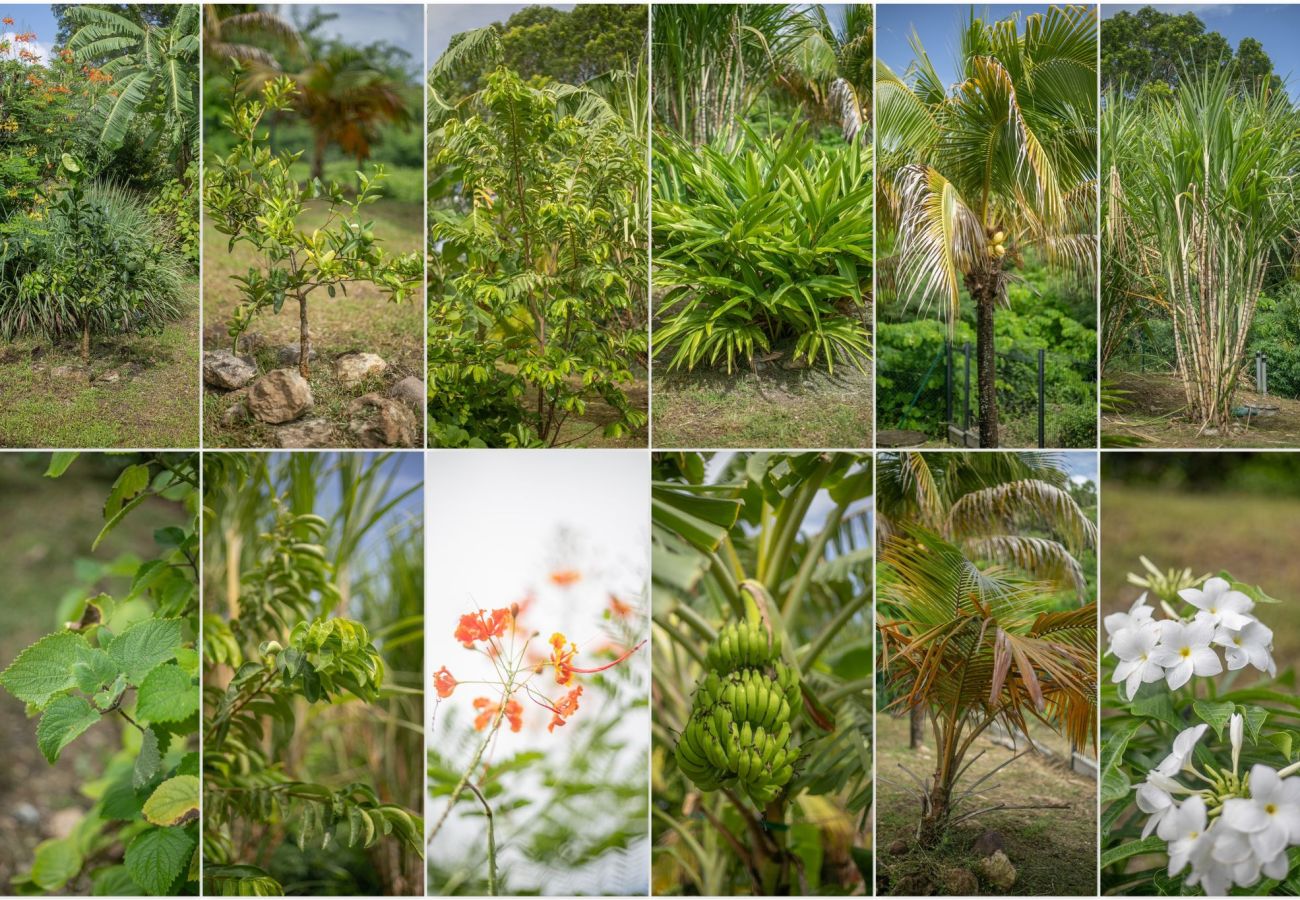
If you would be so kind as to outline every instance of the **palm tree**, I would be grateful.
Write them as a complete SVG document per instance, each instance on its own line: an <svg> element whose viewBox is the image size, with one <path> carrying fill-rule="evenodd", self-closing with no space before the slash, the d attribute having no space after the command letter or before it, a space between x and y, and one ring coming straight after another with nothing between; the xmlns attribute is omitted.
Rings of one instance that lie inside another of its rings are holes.
<svg viewBox="0 0 1300 900"><path fill-rule="evenodd" d="M960 317L963 286L976 305L980 442L983 447L999 446L993 314L1026 254L1033 253L1047 263L1092 280L1097 249L1096 230L1096 13L1092 7L1068 6L1026 16L1021 30L1018 15L990 24L971 16L960 38L961 82L946 89L917 37L912 37L916 60L902 77L878 63L875 96L880 198L877 207L894 252L879 261L883 288L911 302L941 304L951 333Z"/></svg>
<svg viewBox="0 0 1300 900"><path fill-rule="evenodd" d="M306 55L301 36L295 27L283 17L251 5L220 4L208 3L203 5L204 17L202 41L204 58L238 62L274 69L280 69L279 63L271 51L262 46L247 42L249 38L269 41L286 49Z"/></svg>
<svg viewBox="0 0 1300 900"><path fill-rule="evenodd" d="M836 8L840 18L834 22L824 6L816 5L807 10L813 26L797 53L785 65L777 81L812 117L838 125L846 141L861 140L865 146L871 144L871 103L873 48L873 7L869 4L849 4Z"/></svg>
<svg viewBox="0 0 1300 900"><path fill-rule="evenodd" d="M967 800L984 801L984 782L1017 756L959 790L959 781L977 757L966 759L976 739L996 722L1027 736L1030 717L1065 733L1076 747L1095 739L1097 680L1097 614L1095 602L1060 613L1047 610L1048 591L1041 585L1019 579L997 566L982 569L956 546L923 527L907 526L887 538L882 552L877 619L881 671L898 698L892 705L929 710L935 741L935 771L926 778L906 770L914 784L903 786L918 798L922 810L916 834L923 846L935 846L951 826L998 809L1060 807L1065 804L982 805L966 812L960 805Z"/></svg>
<svg viewBox="0 0 1300 900"><path fill-rule="evenodd" d="M80 65L94 65L114 80L110 89L91 110L92 121L99 130L99 141L110 148L120 146L136 116L151 116L151 132L166 137L171 146L178 176L185 172L199 139L198 106L199 72L198 6L191 3L179 6L173 19L163 26L136 22L115 12L92 6L70 6L67 14L76 29L66 45Z"/></svg>

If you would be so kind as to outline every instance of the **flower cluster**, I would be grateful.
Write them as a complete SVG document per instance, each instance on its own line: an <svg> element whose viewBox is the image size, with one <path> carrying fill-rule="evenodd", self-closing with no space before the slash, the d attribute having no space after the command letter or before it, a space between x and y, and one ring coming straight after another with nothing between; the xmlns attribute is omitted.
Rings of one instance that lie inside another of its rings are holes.
<svg viewBox="0 0 1300 900"><path fill-rule="evenodd" d="M1202 588L1184 588L1177 594L1197 611L1189 618L1181 616L1166 604L1160 605L1167 618L1155 619L1155 608L1147 603L1147 593L1142 594L1128 612L1107 615L1103 621L1109 640L1108 651L1119 660L1111 680L1124 685L1122 692L1131 700L1142 684L1164 680L1172 691L1182 687L1194 676L1215 676L1225 669L1218 652L1222 651L1228 670L1242 669L1249 665L1274 676L1277 670L1272 658L1273 632L1253 615L1254 601L1221 577L1208 578Z"/></svg>
<svg viewBox="0 0 1300 900"><path fill-rule="evenodd" d="M1262 877L1285 879L1289 870L1288 848L1300 844L1300 777L1294 777L1300 762L1279 770L1257 762L1243 778L1239 773L1244 724L1241 713L1234 713L1228 722L1232 756L1232 770L1198 769L1191 756L1208 726L1204 723L1179 732L1170 753L1137 788L1137 805L1148 817L1142 837L1155 833L1168 844L1168 873L1172 877L1191 867L1184 883L1190 887L1200 886L1208 896L1225 896L1234 886L1251 887ZM1199 781L1204 787L1189 788L1177 779L1180 774Z"/></svg>

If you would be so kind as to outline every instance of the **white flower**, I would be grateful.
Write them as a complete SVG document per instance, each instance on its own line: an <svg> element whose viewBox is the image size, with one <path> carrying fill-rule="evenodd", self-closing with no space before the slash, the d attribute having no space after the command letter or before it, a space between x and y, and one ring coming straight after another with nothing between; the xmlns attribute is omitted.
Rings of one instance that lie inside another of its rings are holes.
<svg viewBox="0 0 1300 900"><path fill-rule="evenodd" d="M1178 592L1181 598L1201 611L1196 614L1197 620L1207 621L1214 625L1220 625L1235 630L1240 629L1254 619L1249 614L1255 604L1249 596L1239 591L1232 590L1229 582L1222 578L1216 577L1207 580L1202 589L1192 588L1183 589Z"/></svg>
<svg viewBox="0 0 1300 900"><path fill-rule="evenodd" d="M1171 752L1153 771L1157 774L1170 778L1189 767L1189 762L1197 744L1209 726L1205 723L1182 730L1175 738Z"/></svg>
<svg viewBox="0 0 1300 900"><path fill-rule="evenodd" d="M1112 650L1120 660L1111 676L1114 683L1124 683L1126 699L1133 700L1141 684L1160 681L1165 675L1164 668L1152 659L1152 654L1159 640L1159 630L1154 622L1147 620L1142 626L1125 628L1117 634L1112 643Z"/></svg>
<svg viewBox="0 0 1300 900"><path fill-rule="evenodd" d="M1244 717L1238 713L1232 713L1229 730L1232 758L1232 770L1234 774L1238 773L1240 756L1243 740Z"/></svg>
<svg viewBox="0 0 1300 900"><path fill-rule="evenodd" d="M1247 837L1251 850L1262 863L1270 863L1291 844L1300 843L1300 777L1282 779L1274 769L1262 764L1252 766L1249 778L1250 799L1232 798L1224 802L1222 820L1227 827Z"/></svg>
<svg viewBox="0 0 1300 900"><path fill-rule="evenodd" d="M1271 676L1276 676L1276 665L1271 656L1271 652L1274 636L1272 630L1257 620L1253 619L1243 627L1235 630L1221 625L1216 629L1213 644L1223 647L1229 670L1237 670L1249 665L1266 672Z"/></svg>
<svg viewBox="0 0 1300 900"><path fill-rule="evenodd" d="M1180 804L1174 806L1163 816L1157 830L1159 837L1167 842L1169 858L1168 874L1172 876L1183 870L1190 863L1201 863L1208 854L1212 841L1207 832L1207 814L1204 800L1198 795L1193 795Z"/></svg>
<svg viewBox="0 0 1300 900"><path fill-rule="evenodd" d="M1103 622L1107 634L1113 644L1117 637L1125 632L1153 622L1154 608L1146 603L1147 593L1143 592L1137 599L1127 612L1115 613L1105 616Z"/></svg>
<svg viewBox="0 0 1300 900"><path fill-rule="evenodd" d="M1160 623L1161 629L1161 639L1151 658L1166 669L1165 677L1170 690L1177 690L1187 683L1193 675L1207 676L1216 675L1223 671L1222 663L1215 652L1209 646L1214 634L1214 626L1209 620L1195 620L1186 624L1173 620L1165 620Z"/></svg>

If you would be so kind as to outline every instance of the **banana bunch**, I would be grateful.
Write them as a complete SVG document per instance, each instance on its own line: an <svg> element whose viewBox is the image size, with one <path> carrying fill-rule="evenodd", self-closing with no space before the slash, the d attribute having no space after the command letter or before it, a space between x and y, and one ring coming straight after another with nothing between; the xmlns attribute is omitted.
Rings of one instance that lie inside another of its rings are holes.
<svg viewBox="0 0 1300 900"><path fill-rule="evenodd" d="M800 748L791 744L793 715L800 709L801 695L797 674L780 660L781 640L767 631L752 597L745 593L745 620L726 625L706 653L706 672L696 686L692 702L692 713L674 749L678 766L701 790L710 791L733 785L740 787L759 807L769 803L791 779Z"/></svg>

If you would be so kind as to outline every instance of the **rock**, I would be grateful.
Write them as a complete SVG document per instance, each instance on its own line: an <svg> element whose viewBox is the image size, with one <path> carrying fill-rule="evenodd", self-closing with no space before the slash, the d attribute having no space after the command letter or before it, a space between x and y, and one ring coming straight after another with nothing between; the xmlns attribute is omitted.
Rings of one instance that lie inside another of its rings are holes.
<svg viewBox="0 0 1300 900"><path fill-rule="evenodd" d="M295 366L299 365L301 352L299 343L294 343L279 347L277 351L277 357L278 361L281 366ZM308 354L308 362L315 361L318 356L317 352L314 348L310 348Z"/></svg>
<svg viewBox="0 0 1300 900"><path fill-rule="evenodd" d="M251 417L247 405L247 390L239 392L243 396L231 403L221 414L221 421L224 426L231 427L244 423Z"/></svg>
<svg viewBox="0 0 1300 900"><path fill-rule="evenodd" d="M972 850L978 857L987 857L1005 849L1004 837L998 831L990 829L983 832L976 840L972 846Z"/></svg>
<svg viewBox="0 0 1300 900"><path fill-rule="evenodd" d="M28 802L22 801L15 806L12 812L13 818L25 825L31 827L39 824L42 818L40 812L35 806Z"/></svg>
<svg viewBox="0 0 1300 900"><path fill-rule="evenodd" d="M368 377L381 375L387 370L387 364L382 358L375 354L362 352L350 352L343 354L336 358L334 365L337 379L346 388L356 387Z"/></svg>
<svg viewBox="0 0 1300 900"><path fill-rule="evenodd" d="M970 870L958 867L944 869L940 877L940 884L945 895L952 896L972 896L979 893L979 886L978 879Z"/></svg>
<svg viewBox="0 0 1300 900"><path fill-rule="evenodd" d="M312 418L274 428L273 440L280 449L332 448L339 445L337 429L330 422L317 418Z"/></svg>
<svg viewBox="0 0 1300 900"><path fill-rule="evenodd" d="M999 850L988 857L979 861L976 866L980 876L998 890L1005 893L1014 885L1017 875L1015 868L1003 851Z"/></svg>
<svg viewBox="0 0 1300 900"><path fill-rule="evenodd" d="M369 393L352 401L348 408L349 429L362 445L369 448L390 447L411 447L415 445L418 431L416 418L407 407L396 401L383 397L376 393Z"/></svg>
<svg viewBox="0 0 1300 900"><path fill-rule="evenodd" d="M120 373L116 371L109 371L102 374L95 379L96 383L110 385L119 383L121 379Z"/></svg>
<svg viewBox="0 0 1300 900"><path fill-rule="evenodd" d="M246 359L236 356L228 350L204 351L203 358L203 378L207 385L224 390L233 390L245 387L256 375L256 368Z"/></svg>
<svg viewBox="0 0 1300 900"><path fill-rule="evenodd" d="M388 397L405 403L418 413L423 413L425 402L425 389L424 384L418 377L408 376L394 383L388 392Z"/></svg>
<svg viewBox="0 0 1300 900"><path fill-rule="evenodd" d="M88 380L89 371L86 367L79 365L73 365L69 366L58 366L51 369L50 374L51 378L58 380L79 380L84 381Z"/></svg>
<svg viewBox="0 0 1300 900"><path fill-rule="evenodd" d="M922 874L909 874L900 879L893 888L892 894L896 896L930 896L934 894L934 886L928 877Z"/></svg>
<svg viewBox="0 0 1300 900"><path fill-rule="evenodd" d="M259 333L253 332L247 332L239 337L237 344L237 349L242 352L252 354L266 348L269 343L265 337Z"/></svg>
<svg viewBox="0 0 1300 900"><path fill-rule="evenodd" d="M314 406L310 385L294 369L276 369L263 376L252 384L247 401L249 411L259 421L270 424L279 424L295 420Z"/></svg>
<svg viewBox="0 0 1300 900"><path fill-rule="evenodd" d="M907 854L910 848L906 841L902 839L897 839L889 845L888 850L889 854L895 856L901 856Z"/></svg>

